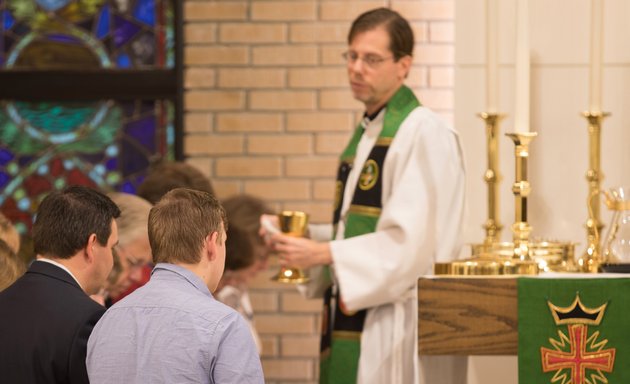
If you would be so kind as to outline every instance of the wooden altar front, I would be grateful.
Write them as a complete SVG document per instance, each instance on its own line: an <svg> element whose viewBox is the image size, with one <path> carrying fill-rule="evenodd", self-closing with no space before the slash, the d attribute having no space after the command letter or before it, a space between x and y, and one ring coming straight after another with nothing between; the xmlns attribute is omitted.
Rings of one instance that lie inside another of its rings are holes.
<svg viewBox="0 0 630 384"><path fill-rule="evenodd" d="M477 278L424 277L419 279L418 289L419 311L419 353L426 355L518 355L518 311L516 278L499 277Z"/></svg>

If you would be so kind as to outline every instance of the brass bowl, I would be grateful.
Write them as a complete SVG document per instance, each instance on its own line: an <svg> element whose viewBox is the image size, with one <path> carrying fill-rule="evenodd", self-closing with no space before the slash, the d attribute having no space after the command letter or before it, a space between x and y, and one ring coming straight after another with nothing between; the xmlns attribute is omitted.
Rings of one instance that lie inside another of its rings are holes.
<svg viewBox="0 0 630 384"><path fill-rule="evenodd" d="M575 272L577 269L575 261L575 247L576 243L569 242L549 241L543 240L529 243L530 256L538 265L541 272ZM509 259L513 257L514 251L514 246L512 242L498 242L490 245L482 244L471 244L473 258L482 254L490 254Z"/></svg>
<svg viewBox="0 0 630 384"><path fill-rule="evenodd" d="M477 276L498 276L521 275L534 275L538 274L539 270L538 264L533 261L521 260L504 257L498 257L492 254L482 254L469 259L443 263L434 263L434 275L445 275L465 277L466 276L472 277Z"/></svg>

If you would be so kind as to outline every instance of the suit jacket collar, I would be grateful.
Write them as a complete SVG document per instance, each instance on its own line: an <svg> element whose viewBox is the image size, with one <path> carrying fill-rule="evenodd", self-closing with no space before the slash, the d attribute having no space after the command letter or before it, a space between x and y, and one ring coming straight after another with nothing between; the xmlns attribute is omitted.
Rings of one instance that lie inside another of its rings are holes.
<svg viewBox="0 0 630 384"><path fill-rule="evenodd" d="M32 263L27 272L27 273L31 273L44 275L67 283L75 287L80 290L82 289L75 279L66 271L53 264L41 261L36 260L32 262Z"/></svg>

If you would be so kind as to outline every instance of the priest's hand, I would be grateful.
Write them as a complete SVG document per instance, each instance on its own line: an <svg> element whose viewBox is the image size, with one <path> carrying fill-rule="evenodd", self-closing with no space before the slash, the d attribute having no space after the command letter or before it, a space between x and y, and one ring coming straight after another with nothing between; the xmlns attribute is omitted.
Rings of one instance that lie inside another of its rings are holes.
<svg viewBox="0 0 630 384"><path fill-rule="evenodd" d="M314 266L332 264L332 259L329 243L320 243L307 238L289 236L279 233L272 235L271 239L273 250L278 254L280 265L306 269Z"/></svg>

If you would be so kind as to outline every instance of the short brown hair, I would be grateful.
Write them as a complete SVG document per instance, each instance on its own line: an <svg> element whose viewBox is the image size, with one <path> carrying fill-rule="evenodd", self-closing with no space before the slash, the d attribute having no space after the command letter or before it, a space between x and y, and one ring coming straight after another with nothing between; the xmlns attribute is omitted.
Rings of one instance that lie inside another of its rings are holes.
<svg viewBox="0 0 630 384"><path fill-rule="evenodd" d="M105 246L111 234L112 221L120 215L120 210L112 200L102 193L88 187L76 185L67 187L61 191L54 191L48 194L40 204L32 231L34 244L34 249L37 254L62 259L68 259L86 245L91 234L96 234L96 239L100 245Z"/></svg>
<svg viewBox="0 0 630 384"><path fill-rule="evenodd" d="M218 200L209 193L185 188L176 188L167 193L150 211L148 227L149 237L154 262L197 264L200 260L200 253L206 236L214 232L219 234L218 241L222 241L221 223L227 231L227 220L225 212Z"/></svg>
<svg viewBox="0 0 630 384"><path fill-rule="evenodd" d="M246 194L235 195L223 201L223 206L226 212L230 225L226 247L226 262L225 266L226 270L238 270L248 267L256 262L256 253L257 247L265 246L263 239L259 236L260 226L260 217L264 214L273 214L274 212L263 200L254 196Z"/></svg>
<svg viewBox="0 0 630 384"><path fill-rule="evenodd" d="M209 178L204 175L201 171L186 163L182 162L159 162L151 167L149 173L144 180L138 187L137 194L148 201L152 204L156 204L166 193L175 188L187 188L206 192L213 195L215 194Z"/></svg>
<svg viewBox="0 0 630 384"><path fill-rule="evenodd" d="M405 56L413 56L414 38L413 31L407 21L399 13L387 8L378 8L366 12L360 15L353 23L348 35L348 44L351 44L354 39L358 34L375 29L380 26L384 26L390 38L390 50L394 56L395 61Z"/></svg>

